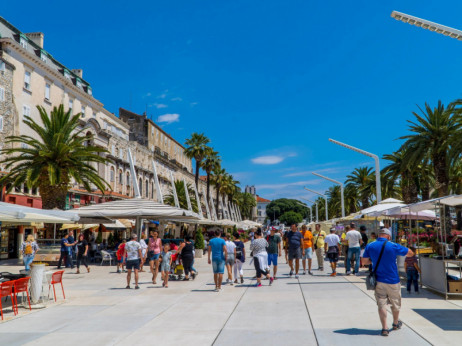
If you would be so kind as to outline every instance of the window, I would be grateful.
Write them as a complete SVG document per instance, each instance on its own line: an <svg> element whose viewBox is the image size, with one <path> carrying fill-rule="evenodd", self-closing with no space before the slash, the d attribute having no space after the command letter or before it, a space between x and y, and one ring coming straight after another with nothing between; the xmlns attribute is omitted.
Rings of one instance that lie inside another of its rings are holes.
<svg viewBox="0 0 462 346"><path fill-rule="evenodd" d="M154 136L154 127L151 127L151 136Z"/></svg>
<svg viewBox="0 0 462 346"><path fill-rule="evenodd" d="M90 95L92 95L92 90L90 86L88 86L87 89L87 93Z"/></svg>
<svg viewBox="0 0 462 346"><path fill-rule="evenodd" d="M0 60L0 72L6 71L5 70L5 65L6 67L5 62Z"/></svg>
<svg viewBox="0 0 462 346"><path fill-rule="evenodd" d="M23 105L23 115L26 116L30 116L30 107L26 105Z"/></svg>
<svg viewBox="0 0 462 346"><path fill-rule="evenodd" d="M126 178L126 185L130 186L128 185L130 185L130 177L129 173L127 173Z"/></svg>
<svg viewBox="0 0 462 346"><path fill-rule="evenodd" d="M119 170L119 184L123 185L123 175L122 170Z"/></svg>
<svg viewBox="0 0 462 346"><path fill-rule="evenodd" d="M149 183L147 179L145 182L145 197L148 198L149 198Z"/></svg>
<svg viewBox="0 0 462 346"><path fill-rule="evenodd" d="M110 181L113 182L114 182L115 176L114 168L112 167L111 166L110 175Z"/></svg>
<svg viewBox="0 0 462 346"><path fill-rule="evenodd" d="M141 178L139 178L139 192L141 196L142 194L142 188L143 190L142 182Z"/></svg>
<svg viewBox="0 0 462 346"><path fill-rule="evenodd" d="M112 145L111 151L112 155L113 156L117 155L116 154L115 155L116 151L115 145Z"/></svg>
<svg viewBox="0 0 462 346"><path fill-rule="evenodd" d="M70 80L71 78L71 76L68 70L64 70L64 74L65 78L66 78Z"/></svg>
<svg viewBox="0 0 462 346"><path fill-rule="evenodd" d="M69 100L68 107L69 105L69 110L71 113L72 115L73 113L73 100Z"/></svg>
<svg viewBox="0 0 462 346"><path fill-rule="evenodd" d="M0 88L0 101L4 101L5 99L5 89L1 87Z"/></svg>
<svg viewBox="0 0 462 346"><path fill-rule="evenodd" d="M27 49L28 45L27 38L21 36L20 39L20 44L23 48Z"/></svg>
<svg viewBox="0 0 462 346"><path fill-rule="evenodd" d="M93 112L92 116L94 117L92 118L96 118L96 112Z"/></svg>
<svg viewBox="0 0 462 346"><path fill-rule="evenodd" d="M119 155L120 159L123 159L124 155L123 157L123 149L119 149Z"/></svg>
<svg viewBox="0 0 462 346"><path fill-rule="evenodd" d="M31 72L29 71L25 71L24 80L24 87L25 89L30 90L31 76Z"/></svg>
<svg viewBox="0 0 462 346"><path fill-rule="evenodd" d="M50 99L50 88L51 88L50 84L46 83L45 88L45 99L49 101Z"/></svg>
<svg viewBox="0 0 462 346"><path fill-rule="evenodd" d="M40 56L40 57L43 62L47 62L47 55L42 49Z"/></svg>
<svg viewBox="0 0 462 346"><path fill-rule="evenodd" d="M0 132L3 131L3 116L0 115ZM0 150L1 152L1 148L0 146Z"/></svg>
<svg viewBox="0 0 462 346"><path fill-rule="evenodd" d="M81 118L84 118L85 116L85 108L83 105L81 108Z"/></svg>
<svg viewBox="0 0 462 346"><path fill-rule="evenodd" d="M82 83L80 79L76 79L76 85L78 88L82 88Z"/></svg>

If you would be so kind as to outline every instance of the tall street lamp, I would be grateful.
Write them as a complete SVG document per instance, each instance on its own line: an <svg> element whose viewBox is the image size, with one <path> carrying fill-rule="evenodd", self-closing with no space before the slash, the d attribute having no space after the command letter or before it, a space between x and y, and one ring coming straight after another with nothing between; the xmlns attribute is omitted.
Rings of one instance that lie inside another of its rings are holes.
<svg viewBox="0 0 462 346"><path fill-rule="evenodd" d="M423 19L410 15L396 11L391 12L391 17L397 20L413 25L420 27L424 29L438 33L455 39L462 40L462 31L436 23Z"/></svg>
<svg viewBox="0 0 462 346"><path fill-rule="evenodd" d="M312 212L312 208L314 204L316 207L316 222L318 222L318 203L304 198L300 198L308 202L312 203L312 206L310 207L311 221L312 223L313 221Z"/></svg>
<svg viewBox="0 0 462 346"><path fill-rule="evenodd" d="M376 186L376 191L377 203L381 202L382 201L381 190L380 169L379 157L376 155L354 147L335 140L329 138L329 141L336 144L346 148L367 156L372 158L375 160L375 164Z"/></svg>
<svg viewBox="0 0 462 346"><path fill-rule="evenodd" d="M326 221L328 221L328 203L327 196L325 195L310 189L304 187L304 189L311 192L323 197L325 200L325 211Z"/></svg>
<svg viewBox="0 0 462 346"><path fill-rule="evenodd" d="M314 172L312 172L312 174L321 178L325 179L334 183L340 185L341 193L341 206L342 216L344 219L345 215L344 196L344 184L340 182L324 176Z"/></svg>

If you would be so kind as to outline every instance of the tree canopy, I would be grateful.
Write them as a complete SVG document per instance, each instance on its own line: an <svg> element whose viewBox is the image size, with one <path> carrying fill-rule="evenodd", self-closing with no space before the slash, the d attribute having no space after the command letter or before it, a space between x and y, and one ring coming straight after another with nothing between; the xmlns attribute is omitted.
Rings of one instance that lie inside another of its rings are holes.
<svg viewBox="0 0 462 346"><path fill-rule="evenodd" d="M277 199L268 204L266 208L266 213L268 218L272 221L278 218L281 222L280 217L287 212L292 211L297 213L303 218L309 216L308 208L303 206L298 200L293 199L281 198L282 199Z"/></svg>

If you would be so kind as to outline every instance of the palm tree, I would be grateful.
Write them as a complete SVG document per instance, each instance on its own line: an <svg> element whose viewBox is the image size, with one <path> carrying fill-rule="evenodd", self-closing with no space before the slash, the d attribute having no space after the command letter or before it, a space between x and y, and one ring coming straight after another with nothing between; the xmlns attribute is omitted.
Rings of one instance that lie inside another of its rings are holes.
<svg viewBox="0 0 462 346"><path fill-rule="evenodd" d="M341 215L341 189L339 185L334 185L329 188L325 193L328 198L328 205L329 217L331 218L340 217Z"/></svg>
<svg viewBox="0 0 462 346"><path fill-rule="evenodd" d="M446 108L441 101L438 101L438 106L433 109L425 102L425 109L419 108L421 115L413 111L416 121L407 120L410 123L409 130L413 133L399 138L407 140L401 147L405 149L409 149L406 159L407 164L413 166L418 164L428 156L431 160L435 177L435 185L439 198L447 195L449 191L449 169L451 156L459 157L460 152L455 155L450 151L453 146L458 147L458 143L462 135L461 122L459 115L460 109L457 108L457 102L450 103Z"/></svg>
<svg viewBox="0 0 462 346"><path fill-rule="evenodd" d="M237 185L241 183L235 179L234 181L234 177L230 174L226 174L224 183L222 187L223 199L224 202L225 200L225 195L228 196L228 201L232 201L233 200L235 195L240 189Z"/></svg>
<svg viewBox="0 0 462 346"><path fill-rule="evenodd" d="M184 152L187 157L191 159L194 158L196 163L195 183L198 188L199 175L199 171L201 166L202 161L206 155L209 147L207 145L210 141L210 139L206 137L203 133L200 134L196 133L192 133L190 138L185 141L185 144L187 147Z"/></svg>
<svg viewBox="0 0 462 346"><path fill-rule="evenodd" d="M359 208L359 194L357 189L355 185L351 183L349 183L345 185L344 193L345 203L346 214L349 214L357 212Z"/></svg>
<svg viewBox="0 0 462 346"><path fill-rule="evenodd" d="M80 123L80 114L72 115L70 111L65 112L62 104L58 108L54 107L49 116L43 107L37 106L42 124L38 123L28 116L24 116L24 122L34 133L34 137L25 135L7 137L6 143L11 144L11 148L1 151L7 157L1 162L9 173L0 179L0 184L11 183L9 190L24 183L29 189L39 187L43 209L65 208L68 189L72 180L81 185L88 191L92 191L92 184L104 192L109 185L105 180L98 175L98 171L93 165L97 163L107 164L108 160L98 154L107 152L107 150L88 144L92 137L82 135L83 130L78 130ZM21 144L15 147L14 144Z"/></svg>
<svg viewBox="0 0 462 346"><path fill-rule="evenodd" d="M188 209L187 199L185 186L183 181L179 180L175 180L174 182L180 208ZM187 189L193 211L197 213L199 209L197 203L195 196L195 192L191 184L187 183ZM167 205L175 206L175 201L173 191L172 189L169 194L165 196L164 201Z"/></svg>
<svg viewBox="0 0 462 346"><path fill-rule="evenodd" d="M207 201L211 200L210 199L210 177L211 173L216 167L220 167L221 163L221 159L217 152L212 149L214 148L208 148L204 160L203 160L201 165L202 167L205 171L207 175Z"/></svg>
<svg viewBox="0 0 462 346"><path fill-rule="evenodd" d="M223 168L219 167L215 167L213 171L211 177L210 175L211 183L215 186L216 194L216 207L217 217L219 217L219 199L220 195L222 192L223 187L226 182L227 177L226 177L228 173Z"/></svg>
<svg viewBox="0 0 462 346"><path fill-rule="evenodd" d="M372 192L371 188L372 186L371 181L375 181L375 174L371 167L361 167L355 169L352 174L347 176L346 184L350 183L355 186L358 191L361 203L362 209L369 208L370 202L372 196Z"/></svg>
<svg viewBox="0 0 462 346"><path fill-rule="evenodd" d="M239 192L237 196L238 206L241 212L241 216L245 219L250 219L252 215L252 210L256 205L256 200L254 196L252 194Z"/></svg>
<svg viewBox="0 0 462 346"><path fill-rule="evenodd" d="M399 178L399 182L403 199L406 204L416 203L418 200L418 184L417 173L415 169L411 168L405 158L408 154L406 149L403 148L393 153L384 155L383 159L390 161L390 164L382 170L382 172L388 181L395 181ZM388 197L394 197L393 195Z"/></svg>

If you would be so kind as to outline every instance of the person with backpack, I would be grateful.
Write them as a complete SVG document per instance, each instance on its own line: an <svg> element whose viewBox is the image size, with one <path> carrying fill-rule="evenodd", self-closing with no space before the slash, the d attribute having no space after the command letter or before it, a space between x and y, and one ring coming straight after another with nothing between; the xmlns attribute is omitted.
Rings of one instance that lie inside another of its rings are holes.
<svg viewBox="0 0 462 346"><path fill-rule="evenodd" d="M276 277L277 271L278 261L278 257L281 256L281 243L282 241L280 235L276 232L276 228L272 227L270 230L270 234L266 238L268 245L266 249L268 256L268 264L269 268L272 264L273 266L273 279L275 280L278 278Z"/></svg>
<svg viewBox="0 0 462 346"><path fill-rule="evenodd" d="M236 255L234 265L234 276L235 278L234 283L238 284L238 277L240 277L240 281L242 285L244 282L243 274L243 270L242 268L245 261L245 246L241 239L240 240L239 233L235 231L234 236L234 243L236 246L236 250L235 248Z"/></svg>
<svg viewBox="0 0 462 346"><path fill-rule="evenodd" d="M23 257L23 261L25 266L25 270L30 270L30 264L33 262L35 255L39 248L37 244L34 239L33 235L29 234L26 238L26 241L23 242L21 246L21 250Z"/></svg>

